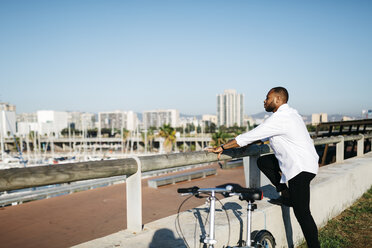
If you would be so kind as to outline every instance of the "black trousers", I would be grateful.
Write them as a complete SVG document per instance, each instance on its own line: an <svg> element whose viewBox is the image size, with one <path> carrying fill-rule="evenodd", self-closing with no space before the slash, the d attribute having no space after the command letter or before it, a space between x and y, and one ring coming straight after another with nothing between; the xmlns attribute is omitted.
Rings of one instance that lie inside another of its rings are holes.
<svg viewBox="0 0 372 248"><path fill-rule="evenodd" d="M290 180L288 182L288 188L286 184L280 183L281 176L281 172L278 161L275 156L276 155L271 154L260 157L257 162L259 168L268 178L271 182L276 188L278 192L288 189L289 191L290 200L292 204L294 213L300 225L306 241L309 248L320 248L318 237L318 231L314 220L311 214L310 209L310 182L315 176L315 174L307 172L302 172Z"/></svg>

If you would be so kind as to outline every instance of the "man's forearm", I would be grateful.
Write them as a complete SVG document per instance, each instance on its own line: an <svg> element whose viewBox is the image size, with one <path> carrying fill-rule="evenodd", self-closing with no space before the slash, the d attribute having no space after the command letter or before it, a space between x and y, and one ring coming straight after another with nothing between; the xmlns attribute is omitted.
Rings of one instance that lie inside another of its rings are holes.
<svg viewBox="0 0 372 248"><path fill-rule="evenodd" d="M234 148L240 147L237 143L235 139L233 139L229 141L221 146L224 150Z"/></svg>
<svg viewBox="0 0 372 248"><path fill-rule="evenodd" d="M217 157L219 161L220 157L224 150L235 148L241 147L237 144L237 143L235 139L233 139L220 146L213 148L208 148L207 151L210 152L217 153Z"/></svg>
<svg viewBox="0 0 372 248"><path fill-rule="evenodd" d="M233 139L229 141L221 146L221 148L222 146L224 150L233 148L237 148L240 147L237 143L235 139ZM257 141L256 141L250 144L250 145L254 144L258 144L259 145L263 144L263 142L259 140Z"/></svg>

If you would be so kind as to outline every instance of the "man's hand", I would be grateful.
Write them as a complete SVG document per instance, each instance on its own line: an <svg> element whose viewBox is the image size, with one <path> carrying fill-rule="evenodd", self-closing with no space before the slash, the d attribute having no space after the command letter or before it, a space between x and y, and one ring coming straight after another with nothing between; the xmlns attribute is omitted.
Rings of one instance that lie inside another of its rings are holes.
<svg viewBox="0 0 372 248"><path fill-rule="evenodd" d="M215 148L206 148L206 151L216 153L217 155L218 160L219 160L221 155L223 151L222 147L220 146L219 146Z"/></svg>
<svg viewBox="0 0 372 248"><path fill-rule="evenodd" d="M224 144L215 148L207 148L205 149L206 151L216 153L217 155L218 160L219 160L221 155L223 152L223 151L228 149L240 147L237 143L235 139L233 139Z"/></svg>

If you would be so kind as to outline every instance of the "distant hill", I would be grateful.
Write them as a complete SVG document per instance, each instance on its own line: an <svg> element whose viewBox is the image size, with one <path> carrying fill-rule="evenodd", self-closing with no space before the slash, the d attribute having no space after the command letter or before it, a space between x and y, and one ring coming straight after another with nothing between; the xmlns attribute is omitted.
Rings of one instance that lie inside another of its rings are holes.
<svg viewBox="0 0 372 248"><path fill-rule="evenodd" d="M269 113L264 111L262 112L260 112L252 115L248 115L250 116L254 119L263 119L267 116L269 116L273 113Z"/></svg>
<svg viewBox="0 0 372 248"><path fill-rule="evenodd" d="M184 114L180 113L180 117L183 118L191 118L196 117L196 119L201 120L202 119L202 115L192 115Z"/></svg>

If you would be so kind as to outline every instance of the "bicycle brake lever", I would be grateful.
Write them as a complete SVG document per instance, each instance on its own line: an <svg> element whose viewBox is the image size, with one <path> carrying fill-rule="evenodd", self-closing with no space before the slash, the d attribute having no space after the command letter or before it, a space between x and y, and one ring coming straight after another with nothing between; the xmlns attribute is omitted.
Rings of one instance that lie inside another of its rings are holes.
<svg viewBox="0 0 372 248"><path fill-rule="evenodd" d="M201 197L199 193L198 193L194 195L196 198L204 198L202 195Z"/></svg>
<svg viewBox="0 0 372 248"><path fill-rule="evenodd" d="M179 195L184 196L188 196L193 194L191 193L182 193Z"/></svg>

